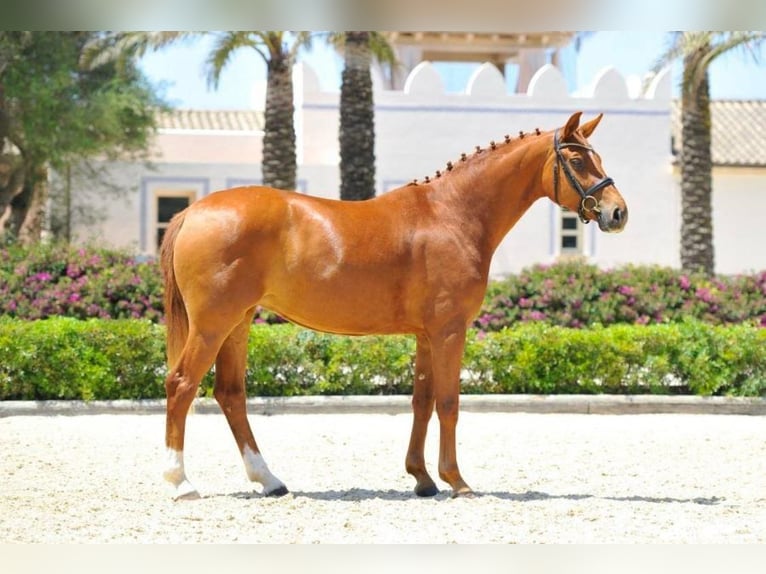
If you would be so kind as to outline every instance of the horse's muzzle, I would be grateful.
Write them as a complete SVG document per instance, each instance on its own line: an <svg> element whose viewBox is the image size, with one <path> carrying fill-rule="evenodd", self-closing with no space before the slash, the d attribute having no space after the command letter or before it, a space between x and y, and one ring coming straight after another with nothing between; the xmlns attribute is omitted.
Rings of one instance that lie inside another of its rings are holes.
<svg viewBox="0 0 766 574"><path fill-rule="evenodd" d="M612 233L622 232L628 220L628 212L627 207L616 205L604 205L603 202L600 206L600 212L597 219L599 227L602 231Z"/></svg>

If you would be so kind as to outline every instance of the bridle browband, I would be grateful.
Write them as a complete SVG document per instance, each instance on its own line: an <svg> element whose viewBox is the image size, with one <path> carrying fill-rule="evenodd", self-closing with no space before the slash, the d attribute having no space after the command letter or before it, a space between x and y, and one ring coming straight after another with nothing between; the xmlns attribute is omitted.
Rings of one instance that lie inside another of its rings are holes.
<svg viewBox="0 0 766 574"><path fill-rule="evenodd" d="M574 142L566 143L560 143L557 128L554 133L554 149L556 156L556 161L554 165L554 184L555 202L559 205L558 194L558 166L560 164L572 187L577 191L581 198L580 206L578 210L578 214L581 221L586 224L590 221L585 216L586 212L600 213L599 201L593 196L596 192L614 183L612 177L604 177L585 191L570 169L561 152L562 149L568 147L576 147L584 149L588 151L594 151L593 148L587 145Z"/></svg>

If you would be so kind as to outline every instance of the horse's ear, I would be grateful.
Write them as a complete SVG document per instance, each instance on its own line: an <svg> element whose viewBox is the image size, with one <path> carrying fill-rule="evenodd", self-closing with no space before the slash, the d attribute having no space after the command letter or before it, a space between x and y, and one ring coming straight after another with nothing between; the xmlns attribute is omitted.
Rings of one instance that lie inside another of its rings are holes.
<svg viewBox="0 0 766 574"><path fill-rule="evenodd" d="M568 139L578 128L581 115L582 115L582 111L579 111L572 114L568 120L562 131L561 137L561 141Z"/></svg>
<svg viewBox="0 0 766 574"><path fill-rule="evenodd" d="M597 117L584 124L580 127L580 131L585 138L589 138L599 123L603 116L603 113L600 113Z"/></svg>

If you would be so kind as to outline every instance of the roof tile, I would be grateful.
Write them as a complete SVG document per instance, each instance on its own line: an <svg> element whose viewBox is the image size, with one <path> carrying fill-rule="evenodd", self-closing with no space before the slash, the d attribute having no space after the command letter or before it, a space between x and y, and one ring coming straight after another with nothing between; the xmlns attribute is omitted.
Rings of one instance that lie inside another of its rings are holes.
<svg viewBox="0 0 766 574"><path fill-rule="evenodd" d="M712 140L712 159L715 166L766 166L766 100L711 100ZM673 153L677 158L681 148L681 120L680 101L674 100L672 108Z"/></svg>
<svg viewBox="0 0 766 574"><path fill-rule="evenodd" d="M158 113L157 121L159 129L186 130L231 131L263 131L263 112L252 110L203 110L175 109L165 112Z"/></svg>

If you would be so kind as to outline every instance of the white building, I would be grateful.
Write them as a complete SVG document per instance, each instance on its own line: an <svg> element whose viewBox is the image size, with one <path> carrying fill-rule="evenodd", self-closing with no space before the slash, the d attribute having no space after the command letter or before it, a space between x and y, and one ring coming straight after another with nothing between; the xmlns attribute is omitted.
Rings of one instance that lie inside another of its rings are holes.
<svg viewBox="0 0 766 574"><path fill-rule="evenodd" d="M431 64L423 61L412 69L400 90L385 89L383 79L375 77L377 194L433 173L475 147L522 131L560 127L574 110L583 110L585 120L603 112L605 117L590 139L629 205L630 219L624 234L603 235L594 224L586 227L545 199L535 203L502 243L493 261L492 275L499 276L538 262L550 262L575 253L605 268L628 263L679 266L680 195L672 145L677 113L668 72L655 78L646 96L634 97L625 78L613 69L602 70L587 90L571 95L558 68L546 64L533 75L525 93L509 93L497 66L487 63L478 69L461 93L446 93L440 76ZM190 202L216 190L239 185L261 183L261 113L254 111L179 111L163 116L153 155L154 170L135 164L119 165L115 172L119 184L135 190L124 200L111 203L107 220L102 225L77 230L79 238L93 237L152 256L170 216ZM766 208L766 111L764 102L721 103L713 105L714 215L717 271L728 273L766 269L766 259L759 248L766 243L766 228L757 221ZM339 93L321 91L315 72L303 64L294 71L299 192L337 199L339 187L338 114Z"/></svg>

